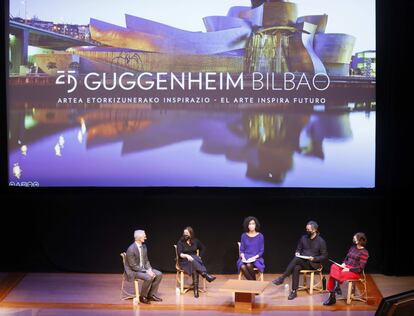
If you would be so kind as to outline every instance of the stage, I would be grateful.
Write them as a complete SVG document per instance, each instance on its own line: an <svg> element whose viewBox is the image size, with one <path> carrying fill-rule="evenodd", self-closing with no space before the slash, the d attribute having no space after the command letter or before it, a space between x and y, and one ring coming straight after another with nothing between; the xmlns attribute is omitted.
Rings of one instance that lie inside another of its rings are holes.
<svg viewBox="0 0 414 316"><path fill-rule="evenodd" d="M238 275L217 275L217 280L207 285L207 293L202 293L198 299L193 298L192 291L182 295L176 293L175 274L164 274L159 293L164 301L159 303L133 305L132 300L120 300L121 274L87 274L65 273L0 273L0 315L161 315L228 315L241 313L233 308L233 294L220 291L220 288L227 279L236 279ZM275 286L270 283L262 295L256 296L255 303L250 313L264 315L346 315L369 316L374 315L381 298L413 288L414 282L414 277L390 277L377 274L367 276L369 304L353 301L350 306L340 299L335 306L327 307L321 305L328 295L324 293L315 293L311 296L302 290L296 299L288 302L283 285ZM272 281L277 275L275 274L265 274L265 281ZM342 286L343 292L346 296L346 287ZM290 282L289 278L285 283Z"/></svg>

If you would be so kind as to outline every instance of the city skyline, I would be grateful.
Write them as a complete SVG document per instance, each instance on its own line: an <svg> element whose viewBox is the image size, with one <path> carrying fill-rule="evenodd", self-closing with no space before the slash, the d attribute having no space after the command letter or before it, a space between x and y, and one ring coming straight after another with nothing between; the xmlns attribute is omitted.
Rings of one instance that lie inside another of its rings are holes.
<svg viewBox="0 0 414 316"><path fill-rule="evenodd" d="M250 0L211 0L207 1L195 0L182 0L174 2L173 7L170 0L153 0L147 3L136 0L123 0L124 6L116 5L111 1L105 0L99 1L99 6L95 6L96 2L92 0L88 1L74 0L69 3L46 0L36 0L36 2L28 0L10 0L10 15L25 18L31 18L35 16L42 20L51 21L57 23L80 24L89 24L89 19L92 17L125 27L125 13L162 23L185 30L194 31L205 31L202 18L206 16L219 15L226 15L231 6L250 6ZM347 33L355 36L357 40L354 48L354 52L369 50L375 50L376 46L375 39L375 0L350 0L346 2L327 0L296 0L298 7L298 16L318 14L328 14L328 20L327 33ZM192 15L186 15L186 19L182 19L182 12L188 12L192 11Z"/></svg>

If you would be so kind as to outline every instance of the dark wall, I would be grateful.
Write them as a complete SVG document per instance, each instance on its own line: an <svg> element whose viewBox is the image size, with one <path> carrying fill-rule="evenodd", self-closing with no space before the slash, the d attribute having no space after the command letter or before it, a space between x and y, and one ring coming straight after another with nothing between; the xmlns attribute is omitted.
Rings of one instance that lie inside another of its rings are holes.
<svg viewBox="0 0 414 316"><path fill-rule="evenodd" d="M147 231L151 263L163 271L174 271L173 250L172 245L177 241L186 225L191 225L207 248L205 259L208 269L214 273L234 273L237 256L236 242L240 240L243 218L253 214L260 220L265 240L265 259L268 272L281 272L293 255L298 239L304 232L306 222L311 219L318 221L322 235L327 242L330 257L338 261L343 259L355 232L362 231L367 234L369 241L368 248L371 254L368 267L369 272L387 272L388 251L401 251L398 245L391 244L387 239L394 238L389 232L390 221L383 216L387 213L386 199L376 196L322 196L311 194L303 196L289 196L248 192L235 194L231 191L214 194L199 194L195 188L192 193L161 194L152 192L136 196L116 190L110 194L78 192L78 195L42 193L24 197L7 198L13 203L9 209L9 218L3 231L4 253L14 253L0 262L1 270L105 272L119 272L121 268L119 253L125 250L132 241L133 231L140 228ZM396 222L400 216L395 212L390 218ZM400 266L397 273L407 273ZM392 227L398 228L393 222Z"/></svg>

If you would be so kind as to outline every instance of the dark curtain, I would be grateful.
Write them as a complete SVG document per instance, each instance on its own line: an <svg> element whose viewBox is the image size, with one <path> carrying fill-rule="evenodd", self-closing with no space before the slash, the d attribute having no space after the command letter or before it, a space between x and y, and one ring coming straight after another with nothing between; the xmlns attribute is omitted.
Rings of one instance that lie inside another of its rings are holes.
<svg viewBox="0 0 414 316"><path fill-rule="evenodd" d="M185 226L192 225L199 239L208 247L205 257L206 267L213 273L236 273L237 246L236 242L240 240L243 218L249 215L256 216L260 220L265 240L265 253L266 271L270 273L282 272L293 255L299 237L304 234L306 222L312 219L320 224L321 235L327 240L330 259L342 260L351 244L353 234L359 231L366 232L369 241L368 246L371 255L367 269L368 272L395 274L409 274L410 239L404 238L406 221L401 210L390 200L373 195L327 196L314 195L300 196L280 196L224 192L214 195L193 193L188 189L186 194L161 195L155 192L140 196L122 193L103 194L99 193L80 193L76 195L46 192L23 198L19 195L9 198L9 217L2 230L2 253L6 254L0 262L0 270L102 272L120 272L122 268L119 253L126 250L132 239L134 229L146 229L150 260L155 267L167 272L174 271L174 254L172 245L178 240Z"/></svg>

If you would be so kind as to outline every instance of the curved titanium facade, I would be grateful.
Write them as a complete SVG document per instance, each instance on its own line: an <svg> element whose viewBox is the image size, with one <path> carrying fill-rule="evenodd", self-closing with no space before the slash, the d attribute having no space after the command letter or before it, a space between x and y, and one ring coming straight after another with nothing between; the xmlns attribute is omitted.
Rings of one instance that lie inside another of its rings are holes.
<svg viewBox="0 0 414 316"><path fill-rule="evenodd" d="M325 65L327 69L327 73L330 75L344 76L348 76L353 49L356 39L354 36L346 34L327 33L323 33L315 35L315 41L314 46L316 53L321 59Z"/></svg>
<svg viewBox="0 0 414 316"><path fill-rule="evenodd" d="M155 52L169 54L217 54L239 49L243 49L252 30L244 27L236 28L214 32L191 32L168 27L168 26L158 29L159 24L151 21L139 18L128 16L126 28L93 19L90 20L90 28L92 39L113 47L128 48L150 52ZM147 30L152 29L153 33L148 33L141 31L143 24Z"/></svg>
<svg viewBox="0 0 414 316"><path fill-rule="evenodd" d="M213 32L225 30L234 28L238 28L242 27L251 29L251 23L248 21L244 20L240 18L233 17L217 16L209 16L203 18L203 21L206 28L207 32Z"/></svg>
<svg viewBox="0 0 414 316"><path fill-rule="evenodd" d="M315 33L325 33L326 28L328 20L328 16L325 14L323 15L314 15L304 16L298 17L297 21L295 22L298 24L305 22L317 25L317 28Z"/></svg>
<svg viewBox="0 0 414 316"><path fill-rule="evenodd" d="M297 27L306 32L297 33L293 36L289 44L289 62L290 70L294 72L321 73L326 73L325 67L321 60L317 54L314 50L313 46L315 33L317 29L317 25L305 22L299 23Z"/></svg>
<svg viewBox="0 0 414 316"><path fill-rule="evenodd" d="M297 16L297 6L295 3L287 2L271 2L267 3L264 3L263 18L262 24L264 27L279 26L294 26L296 22Z"/></svg>
<svg viewBox="0 0 414 316"><path fill-rule="evenodd" d="M328 19L328 15L313 15L297 17L297 6L294 2L278 1L269 1L256 8L240 6L231 7L226 16L208 16L203 18L207 32L193 32L173 27L160 23L126 14L126 28L91 18L90 23L90 30L93 40L112 47L135 50L151 53L190 55L212 55L223 54L237 56L244 55L251 59L252 54L246 50L253 49L261 59L272 56L268 64L276 63L288 66L278 67L264 67L272 71L282 71L286 70L313 73L325 73L344 76L349 74L349 66L355 41L355 37L345 34L325 34ZM289 34L280 31L268 36L275 44L275 53L260 53L261 48L271 49L272 45L257 42L260 47L248 46L248 43L256 43L252 40L252 33L269 28L290 27L299 30ZM249 71L261 71L253 67L249 67ZM261 64L253 58L251 64Z"/></svg>

